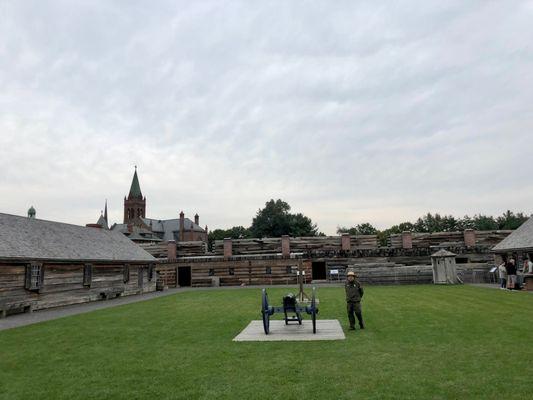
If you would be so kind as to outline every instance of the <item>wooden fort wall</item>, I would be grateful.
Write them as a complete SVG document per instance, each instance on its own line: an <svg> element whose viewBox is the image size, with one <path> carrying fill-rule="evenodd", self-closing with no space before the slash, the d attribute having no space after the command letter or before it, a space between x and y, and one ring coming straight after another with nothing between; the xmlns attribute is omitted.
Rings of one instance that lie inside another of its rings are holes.
<svg viewBox="0 0 533 400"><path fill-rule="evenodd" d="M195 287L204 287L216 285L224 286L257 285L297 284L297 277L295 270L303 263L301 259L268 256L266 257L253 257L224 259L223 257L215 257L185 258L161 262L156 267L159 278L164 286L173 287L181 285L178 278L178 268L191 268L191 285ZM311 274L310 265L302 264L309 281Z"/></svg>
<svg viewBox="0 0 533 400"><path fill-rule="evenodd" d="M321 263L326 272L320 280L343 280L348 268L356 271L362 281L375 284L412 284L432 282L431 255L440 248L444 248L456 254L458 272L464 282L487 282L492 278L487 271L496 263L491 248L511 233L511 231L482 231L466 230L462 232L417 233L405 232L400 235L391 235L388 247L378 246L377 235L346 235L328 237L294 238L289 237L256 239L227 239L214 242L213 253L204 253L203 244L191 242L159 244L152 254L163 259L157 267L163 284L174 288L178 284L178 268L191 268L191 286L289 284L295 283L297 278L291 267L296 265L294 257L298 257L306 272L306 280L312 280L315 265Z"/></svg>
<svg viewBox="0 0 533 400"><path fill-rule="evenodd" d="M296 284L298 279L295 270L299 264L293 260L281 258L277 259L266 259L241 260L207 259L203 260L191 259L182 259L171 262L162 262L156 266L162 285L169 287L176 287L180 285L177 279L178 275L178 268L190 268L192 278L190 284L194 287L263 285ZM305 281L310 284L313 280L313 263L322 262L326 264L327 275L326 280L330 282L341 282L345 280L347 270L354 270L361 281L368 284L427 284L432 283L433 277L432 266L428 264L405 265L384 260L362 263L357 259L307 259L300 261L305 273ZM463 282L488 282L491 278L489 274L490 264L484 263L473 263L469 264L457 264L457 271Z"/></svg>

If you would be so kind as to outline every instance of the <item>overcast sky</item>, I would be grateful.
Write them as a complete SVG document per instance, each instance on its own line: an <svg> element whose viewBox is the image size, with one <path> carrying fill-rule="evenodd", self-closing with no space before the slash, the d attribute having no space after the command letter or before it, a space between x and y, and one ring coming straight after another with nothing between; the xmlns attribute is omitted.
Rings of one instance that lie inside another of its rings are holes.
<svg viewBox="0 0 533 400"><path fill-rule="evenodd" d="M147 199L147 217L175 218L182 209L190 218L198 211L201 224L213 229L249 224L257 210L270 198L281 198L317 223L321 231L333 235L338 225L348 226L367 221L381 228L432 212L461 215L478 213L499 214L508 209L533 213L533 1L426 1L412 2L310 1L11 1L0 0L0 212L23 215L34 204L39 218L82 224L95 222L107 197L111 222L123 222L123 202L137 164L141 188Z"/></svg>

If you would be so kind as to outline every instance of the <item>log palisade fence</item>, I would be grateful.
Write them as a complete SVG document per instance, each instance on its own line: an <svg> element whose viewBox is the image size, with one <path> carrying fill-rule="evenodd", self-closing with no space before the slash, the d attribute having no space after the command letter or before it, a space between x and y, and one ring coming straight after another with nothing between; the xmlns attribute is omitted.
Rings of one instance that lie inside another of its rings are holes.
<svg viewBox="0 0 533 400"><path fill-rule="evenodd" d="M242 239L232 240L232 246L233 254L237 255L260 254L269 254L282 253L282 238L267 238L263 239ZM301 237L289 238L291 252L307 252L315 250L326 251L342 251L342 236L334 236L332 237ZM360 236L349 236L350 249L378 249L378 240L377 235L362 235ZM214 255L219 255L224 254L224 241L218 240L214 242L213 251Z"/></svg>
<svg viewBox="0 0 533 400"><path fill-rule="evenodd" d="M307 281L342 281L348 269L354 269L363 282L378 284L432 283L431 255L442 247L457 254L458 271L464 281L487 281L489 277L488 270L495 260L490 248L509 235L511 231L479 231L467 230L463 232L415 233L407 232L389 237L389 246L379 247L377 235L344 235L331 237L290 237L254 239L228 239L215 241L212 254L198 251L190 256L167 256L179 252L176 244L167 244L166 250L160 245L161 255L167 257L162 260L158 268L166 286L179 286L178 268L190 268L192 286L269 284L296 283L295 269L300 263L305 270Z"/></svg>
<svg viewBox="0 0 533 400"><path fill-rule="evenodd" d="M203 256L207 254L207 243L200 241L194 241L176 242L172 241L163 243L150 244L138 243L142 248L156 258L160 259L164 258L165 259L169 257L169 242L170 244L174 243L176 247L176 252L173 258L180 257L186 257Z"/></svg>
<svg viewBox="0 0 533 400"><path fill-rule="evenodd" d="M469 247L474 246L480 246L493 247L507 237L513 231L507 230L485 231L466 230L463 232L447 232L425 233L415 233L405 232L402 234L394 234L389 237L389 247L396 248L403 248L406 237L411 237L412 247L421 248L435 246L456 246L458 247L465 246Z"/></svg>

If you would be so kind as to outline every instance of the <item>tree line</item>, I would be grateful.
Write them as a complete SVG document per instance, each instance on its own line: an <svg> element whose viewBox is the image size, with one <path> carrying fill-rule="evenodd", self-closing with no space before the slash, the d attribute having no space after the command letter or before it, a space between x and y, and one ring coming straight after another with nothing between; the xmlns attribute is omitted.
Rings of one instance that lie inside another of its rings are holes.
<svg viewBox="0 0 533 400"><path fill-rule="evenodd" d="M383 230L379 230L369 223L362 223L349 228L347 227L337 227L337 234L347 233L354 235L378 235L381 244L385 245L388 237L393 234L399 234L406 231L426 233L443 232L451 232L462 231L466 229L482 230L515 230L527 220L529 216L522 212L515 213L509 210L502 215L497 217L481 214L477 214L472 217L466 215L462 218L457 218L451 215L447 215L433 214L429 213L419 218L414 222L405 222L395 225Z"/></svg>
<svg viewBox="0 0 533 400"><path fill-rule="evenodd" d="M381 244L386 245L387 238L392 234L398 234L405 231L428 233L462 231L466 229L485 230L515 230L530 217L522 212L515 213L509 210L502 215L497 217L481 214L477 214L471 217L467 215L461 218L457 218L451 215L427 214L419 218L414 222L403 222L382 230L377 229L370 223L366 222L350 227L339 226L336 234L348 233L352 235L378 235ZM288 203L280 199L271 199L265 203L264 207L258 210L249 227L237 226L227 229L215 229L208 234L209 245L211 249L214 241L229 238L235 239L246 238L278 237L285 235L296 237L325 236L311 219L301 213L291 213L291 208Z"/></svg>

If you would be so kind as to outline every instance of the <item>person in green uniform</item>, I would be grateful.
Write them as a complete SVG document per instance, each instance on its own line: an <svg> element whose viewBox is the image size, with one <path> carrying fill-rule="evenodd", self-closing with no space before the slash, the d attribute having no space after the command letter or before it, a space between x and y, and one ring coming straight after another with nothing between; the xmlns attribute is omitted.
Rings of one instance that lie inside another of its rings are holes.
<svg viewBox="0 0 533 400"><path fill-rule="evenodd" d="M359 324L361 330L365 328L362 316L361 302L363 295L364 291L360 283L356 278L356 274L352 271L347 272L347 280L345 285L347 308L348 316L350 324L349 330L355 330L355 316L357 317Z"/></svg>

